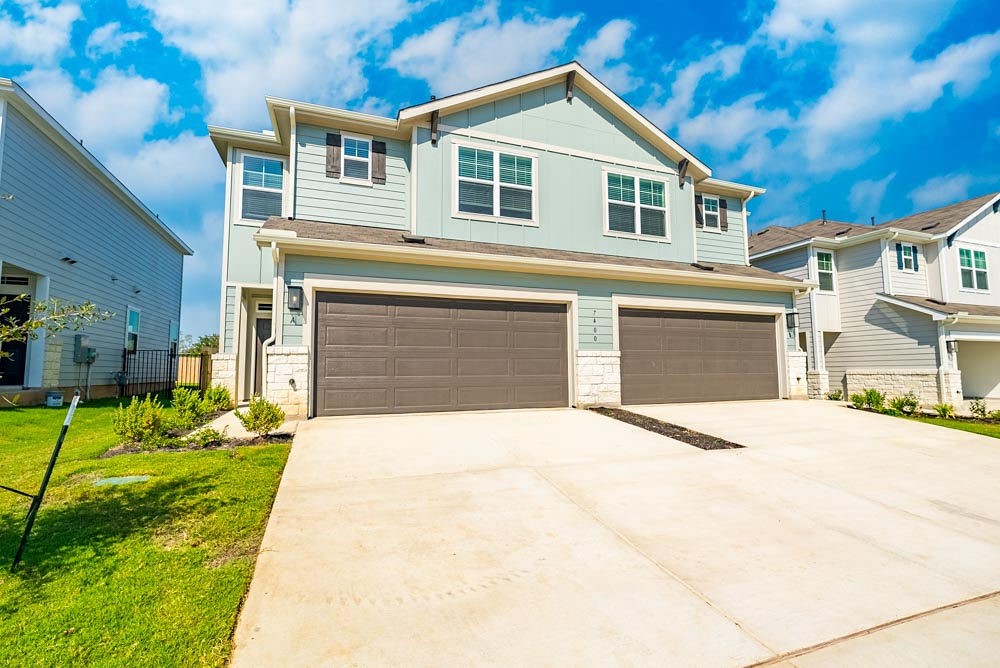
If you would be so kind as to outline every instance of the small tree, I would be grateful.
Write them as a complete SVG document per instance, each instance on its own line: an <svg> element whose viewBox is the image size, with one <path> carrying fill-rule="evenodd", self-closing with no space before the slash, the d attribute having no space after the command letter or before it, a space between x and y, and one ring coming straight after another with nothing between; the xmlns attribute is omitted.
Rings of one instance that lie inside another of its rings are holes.
<svg viewBox="0 0 1000 668"><path fill-rule="evenodd" d="M184 335L181 339L181 352L185 354L200 354L208 352L211 353L217 352L219 348L219 334L206 334L195 339L190 335Z"/></svg>

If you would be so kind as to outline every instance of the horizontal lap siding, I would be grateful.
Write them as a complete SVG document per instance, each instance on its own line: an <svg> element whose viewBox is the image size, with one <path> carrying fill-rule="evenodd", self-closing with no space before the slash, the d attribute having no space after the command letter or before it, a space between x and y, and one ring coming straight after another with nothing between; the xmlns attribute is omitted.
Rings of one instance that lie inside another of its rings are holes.
<svg viewBox="0 0 1000 668"><path fill-rule="evenodd" d="M132 305L142 310L139 348L166 349L168 342L169 320L179 320L183 255L18 112L8 105L0 191L12 193L14 200L0 204L0 259L50 278L50 297L77 303L89 300L116 315L111 320L88 326L85 331L101 356L92 369L93 384L111 384L113 373L121 369L121 352L124 345L126 305ZM81 369L72 362L73 332L64 332L55 337L64 343L60 368L61 384L78 384ZM66 255L78 260L71 266L59 260Z"/></svg>
<svg viewBox="0 0 1000 668"><path fill-rule="evenodd" d="M918 272L905 271L898 268L898 261L894 244L890 244L889 249L890 253L889 261L891 285L894 294L924 297L928 297L928 277L929 263L922 246L918 246L917 262Z"/></svg>
<svg viewBox="0 0 1000 668"><path fill-rule="evenodd" d="M880 260L880 243L870 243L839 250L837 257L838 283L843 331L833 341L826 353L826 360L832 386L838 387L848 369L907 368L935 368L937 364L937 327L930 317L876 300L875 295L883 290Z"/></svg>
<svg viewBox="0 0 1000 668"><path fill-rule="evenodd" d="M799 280L809 280L808 260L809 254L807 249L798 249L784 253L753 261L752 265ZM812 320L808 297L804 295L795 299L795 310L798 311L799 331L804 332L811 337Z"/></svg>
<svg viewBox="0 0 1000 668"><path fill-rule="evenodd" d="M368 186L344 183L326 176L326 134L338 130L300 124L297 128L296 199L296 217L325 222L347 223L404 229L409 229L408 201L409 197L409 143L396 140L375 138L387 144L386 184Z"/></svg>
<svg viewBox="0 0 1000 668"><path fill-rule="evenodd" d="M745 264L745 229L741 201L731 198L720 198L726 199L728 207L727 213L728 231L715 233L702 228L696 229L697 256L699 261L714 263Z"/></svg>

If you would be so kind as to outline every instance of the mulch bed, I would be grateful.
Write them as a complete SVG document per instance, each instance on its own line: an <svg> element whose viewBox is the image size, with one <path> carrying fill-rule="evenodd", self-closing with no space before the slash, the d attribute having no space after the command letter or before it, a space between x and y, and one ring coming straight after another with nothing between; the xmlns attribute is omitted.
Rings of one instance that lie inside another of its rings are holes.
<svg viewBox="0 0 1000 668"><path fill-rule="evenodd" d="M122 455L146 453L162 453L197 452L219 450L232 450L238 447L261 445L290 442L295 435L288 433L271 434L264 438L254 437L242 439L236 438L230 438L215 444L204 446L187 446L183 447L167 446L156 448L143 448L134 444L123 444L113 447L100 455L98 459L104 459Z"/></svg>
<svg viewBox="0 0 1000 668"><path fill-rule="evenodd" d="M597 407L590 409L597 413L644 429L699 448L705 450L739 449L746 447L720 438L702 433L623 409L616 408Z"/></svg>

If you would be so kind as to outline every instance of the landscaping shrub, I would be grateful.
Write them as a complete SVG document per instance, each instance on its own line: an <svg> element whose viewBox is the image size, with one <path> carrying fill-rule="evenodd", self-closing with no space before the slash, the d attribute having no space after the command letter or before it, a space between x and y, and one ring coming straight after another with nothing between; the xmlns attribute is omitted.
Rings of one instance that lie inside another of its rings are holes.
<svg viewBox="0 0 1000 668"><path fill-rule="evenodd" d="M206 428L195 431L183 440L189 447L204 448L222 446L228 439L226 430L220 431L211 427Z"/></svg>
<svg viewBox="0 0 1000 668"><path fill-rule="evenodd" d="M861 393L857 393L850 395L849 399L855 408L860 409L865 408L866 404L866 398L865 394Z"/></svg>
<svg viewBox="0 0 1000 668"><path fill-rule="evenodd" d="M245 429L256 434L261 438L265 437L268 433L280 427L285 418L285 413L280 407L262 397L258 396L252 398L245 414L236 409L235 414Z"/></svg>
<svg viewBox="0 0 1000 668"><path fill-rule="evenodd" d="M955 418L955 407L949 403L939 403L932 406L932 408L940 418Z"/></svg>
<svg viewBox="0 0 1000 668"><path fill-rule="evenodd" d="M208 412L229 411L233 406L232 398L227 388L216 385L205 390L203 400Z"/></svg>
<svg viewBox="0 0 1000 668"><path fill-rule="evenodd" d="M208 405L202 400L197 389L178 388L173 391L172 398L172 404L175 412L173 422L177 429L185 430L192 429L202 423L208 411Z"/></svg>
<svg viewBox="0 0 1000 668"><path fill-rule="evenodd" d="M988 417L988 410L985 401L981 399L977 399L970 402L970 411L976 418L985 419Z"/></svg>
<svg viewBox="0 0 1000 668"><path fill-rule="evenodd" d="M885 404L886 398L885 394L876 389L870 388L866 388L864 391L866 405L873 410L879 411L883 409Z"/></svg>
<svg viewBox="0 0 1000 668"><path fill-rule="evenodd" d="M911 391L901 396L893 398L889 402L889 409L894 412L905 415L912 415L919 411L920 405L919 398Z"/></svg>
<svg viewBox="0 0 1000 668"><path fill-rule="evenodd" d="M130 443L139 444L145 447L158 447L167 439L170 424L165 410L157 398L148 394L141 400L134 396L127 406L120 405L113 417L113 427L115 434L119 436L123 443Z"/></svg>
<svg viewBox="0 0 1000 668"><path fill-rule="evenodd" d="M828 392L826 396L828 400L835 401L841 401L843 398L843 392L839 389Z"/></svg>

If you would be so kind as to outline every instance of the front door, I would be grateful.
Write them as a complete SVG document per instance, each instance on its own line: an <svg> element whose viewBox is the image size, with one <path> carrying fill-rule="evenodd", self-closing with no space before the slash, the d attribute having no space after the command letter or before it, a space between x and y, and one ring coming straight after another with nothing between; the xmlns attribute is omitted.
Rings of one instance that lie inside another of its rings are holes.
<svg viewBox="0 0 1000 668"><path fill-rule="evenodd" d="M257 396L262 394L263 352L263 343L271 336L272 326L272 322L270 318L257 318L255 322L255 354L254 358L253 395Z"/></svg>
<svg viewBox="0 0 1000 668"><path fill-rule="evenodd" d="M27 347L26 341L19 341L15 342L7 342L2 345L2 354L0 354L0 386L23 386L25 378ZM3 321L15 324L21 324L28 319L30 310L30 301L27 299L11 301L11 297L0 296L0 301L7 300L1 308L8 309L7 313L0 317Z"/></svg>

